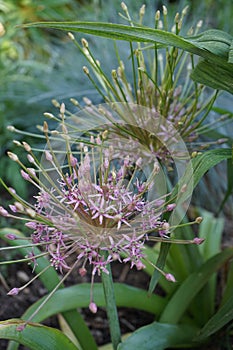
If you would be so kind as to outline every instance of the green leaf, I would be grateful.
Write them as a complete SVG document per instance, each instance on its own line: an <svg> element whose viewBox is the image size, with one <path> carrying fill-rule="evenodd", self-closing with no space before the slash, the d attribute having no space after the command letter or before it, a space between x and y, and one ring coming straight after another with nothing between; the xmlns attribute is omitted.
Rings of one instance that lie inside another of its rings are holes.
<svg viewBox="0 0 233 350"><path fill-rule="evenodd" d="M97 348L95 341L93 337L83 319L81 315L73 307L73 310L70 309L67 313L64 310L63 316L69 325L74 334L83 348L83 350L87 350L91 349L96 350ZM0 238L4 239L9 245L15 246L22 256L27 256L30 252L31 248L24 247L30 242L26 238L20 231L13 229L5 228L0 230ZM48 291L52 291L60 281L59 277L57 273L52 266L50 268L41 275L40 274L40 279ZM35 272L38 273L44 269L45 267L50 265L48 260L43 257L37 259L38 264L36 267ZM19 346L16 344L10 343L7 350L16 350ZM13 234L18 237L23 239L9 240L7 237L8 234ZM34 254L40 254L40 250L34 246ZM20 249L16 247L21 246ZM62 285L59 287L62 288Z"/></svg>
<svg viewBox="0 0 233 350"><path fill-rule="evenodd" d="M210 59L228 66L226 60L221 57L228 58L231 45L232 36L230 34L217 30L209 30L196 36L182 37L170 32L162 30L150 28L145 26L139 27L135 26L133 27L125 25L100 22L94 22L79 21L75 22L41 22L31 23L23 25L24 28L33 27L37 27L52 28L65 31L82 32L88 34L92 34L112 39L121 40L141 42L149 42L158 43L170 46L174 46L207 59Z"/></svg>
<svg viewBox="0 0 233 350"><path fill-rule="evenodd" d="M40 322L55 314L83 307L88 307L90 300L90 289L91 285L87 283L80 284L58 290L54 294L47 302L43 308L38 311L34 318L34 321ZM151 297L148 297L147 291L121 283L114 283L114 287L116 299L116 303L118 307L125 307L134 308L156 314L160 314L166 303L164 298L153 294ZM105 301L102 283L95 283L94 288L94 299L96 304L101 307L105 307ZM32 313L36 310L46 297L45 296L35 303L27 310L23 316L23 319L28 319Z"/></svg>
<svg viewBox="0 0 233 350"><path fill-rule="evenodd" d="M157 322L153 322L153 323L147 326L141 328L136 331L130 336L122 343L118 346L118 350L133 350L137 349L144 350L161 350L176 346L191 344L193 337L197 334L197 329L186 325L180 325L162 324Z"/></svg>
<svg viewBox="0 0 233 350"><path fill-rule="evenodd" d="M228 61L229 63L233 63L233 39L231 42L229 54Z"/></svg>
<svg viewBox="0 0 233 350"><path fill-rule="evenodd" d="M233 295L231 295L231 296L225 303L215 314L207 323L201 330L199 335L194 340L201 341L213 334L219 330L223 327L229 322L233 320Z"/></svg>
<svg viewBox="0 0 233 350"><path fill-rule="evenodd" d="M165 265L167 256L169 251L170 245L170 244L162 242L160 248L160 250L159 255L157 260L156 265L159 269L163 270ZM151 296L158 282L160 277L161 277L161 273L156 269L154 269L154 271L150 281L148 293Z"/></svg>
<svg viewBox="0 0 233 350"><path fill-rule="evenodd" d="M215 54L219 56L224 57L228 59L232 43L232 39L233 39L231 35L223 31L214 29L210 29L197 35L193 37L189 37L191 42L192 42L199 47Z"/></svg>
<svg viewBox="0 0 233 350"><path fill-rule="evenodd" d="M118 314L117 310L116 301L115 290L112 275L111 265L109 264L108 263L107 269L108 273L101 271L101 277L104 295L105 303L105 307L107 315L112 345L114 350L117 350L117 346L121 341L121 333ZM104 261L107 261L108 257L108 251L105 251L102 255L104 259Z"/></svg>
<svg viewBox="0 0 233 350"><path fill-rule="evenodd" d="M220 213L224 206L227 201L232 194L233 192L233 161L232 159L228 159L227 162L227 187L226 192L218 211L218 215Z"/></svg>
<svg viewBox="0 0 233 350"><path fill-rule="evenodd" d="M198 184L200 180L207 171L222 161L226 159L231 159L232 157L232 151L229 147L224 149L218 149L210 150L205 152L193 159L193 163L194 181L194 187Z"/></svg>
<svg viewBox="0 0 233 350"><path fill-rule="evenodd" d="M29 323L23 331L18 331L17 327L25 325L22 320L13 319L0 322L0 339L6 339L13 340L19 343L28 347L29 349L34 350L77 350L78 348L72 343L70 339L65 336L62 332L56 329L38 324L34 323Z"/></svg>
<svg viewBox="0 0 233 350"><path fill-rule="evenodd" d="M227 280L223 295L220 306L221 306L231 297L233 288L233 259L229 264L227 278Z"/></svg>
<svg viewBox="0 0 233 350"><path fill-rule="evenodd" d="M40 22L28 24L25 24L24 27L37 27L52 28L72 32L80 32L88 34L92 34L117 40L121 40L141 42L150 42L173 46L197 55L205 59L205 62L209 64L204 67L209 68L210 73L215 72L215 76L211 73L211 81L205 75L205 81L213 86L221 87L223 89L233 93L232 87L232 72L233 68L232 59L232 41L233 39L231 35L222 31L216 30L208 30L196 36L182 37L167 31L149 28L144 26L140 27L130 27L126 25L96 22ZM199 67L192 75L193 79L199 82L199 78L202 80ZM229 75L230 87L223 82L228 73ZM222 72L224 72L224 77L222 77Z"/></svg>
<svg viewBox="0 0 233 350"><path fill-rule="evenodd" d="M197 155L197 157L192 160L192 166L187 168L185 173L178 183L174 188L171 195L171 201L176 198L177 195L182 187L182 186L187 185L188 190L181 194L179 198L183 201L189 197L192 193L192 191L197 185L205 173L210 169L222 161L226 159L232 159L232 150L229 148L224 148L222 149L215 149L203 152L201 155Z"/></svg>
<svg viewBox="0 0 233 350"><path fill-rule="evenodd" d="M202 257L202 261L207 261L207 260L221 251L221 240L224 226L224 222L223 218L215 218L212 213L210 213L202 209L198 214L203 217L203 221L200 225L199 232L199 237L205 239L205 242L197 247L200 252ZM209 279L205 287L198 293L193 302L191 306L191 311L199 325L203 325L207 322L210 317L214 314L216 299L217 273L214 273Z"/></svg>
<svg viewBox="0 0 233 350"><path fill-rule="evenodd" d="M213 273L214 273L228 260L233 257L233 248L231 249L227 249L211 258L201 266L198 270L190 275L181 285L176 292L169 301L166 306L160 318L160 322L169 323L167 322L174 324L178 323L180 319L183 315L186 310L193 299L209 280Z"/></svg>
<svg viewBox="0 0 233 350"><path fill-rule="evenodd" d="M232 94L233 94L233 67L230 71L228 68L227 70L225 66L218 65L214 63L210 64L211 63L207 60L201 60L196 66L192 72L190 76L193 80L197 82L208 86L214 89L220 90L224 90Z"/></svg>
<svg viewBox="0 0 233 350"><path fill-rule="evenodd" d="M205 239L205 240L204 244L199 245L198 248L202 255L204 260L205 261L221 251L221 241L224 225L224 219L222 218L215 218L213 214L209 212L202 209L201 209L199 213L200 215L203 219L202 223L200 224L199 233L199 237Z"/></svg>

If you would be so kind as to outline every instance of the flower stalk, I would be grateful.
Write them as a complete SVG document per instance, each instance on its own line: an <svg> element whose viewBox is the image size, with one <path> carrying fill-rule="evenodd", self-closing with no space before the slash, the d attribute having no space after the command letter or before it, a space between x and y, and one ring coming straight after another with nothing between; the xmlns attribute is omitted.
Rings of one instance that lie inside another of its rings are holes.
<svg viewBox="0 0 233 350"><path fill-rule="evenodd" d="M106 309L109 322L110 333L113 347L114 350L118 350L117 349L118 346L121 341L121 334L120 329L119 320L117 312L115 297L113 282L111 270L111 266L109 263L106 267L108 273L102 272L101 275L103 285L104 293L106 304ZM103 255L106 260L107 258L108 253L104 252Z"/></svg>

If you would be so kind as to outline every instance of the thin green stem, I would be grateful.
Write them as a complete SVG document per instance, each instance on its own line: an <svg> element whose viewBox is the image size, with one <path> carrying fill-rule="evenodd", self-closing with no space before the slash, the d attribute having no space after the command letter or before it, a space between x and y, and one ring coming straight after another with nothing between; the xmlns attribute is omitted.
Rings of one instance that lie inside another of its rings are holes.
<svg viewBox="0 0 233 350"><path fill-rule="evenodd" d="M102 272L101 276L103 285L104 293L106 304L106 309L109 322L110 332L112 343L113 349L116 350L118 346L121 341L121 335L118 316L117 311L115 298L113 282L110 263L109 265L108 263L107 269L109 273ZM104 251L103 256L106 260L107 259L108 253Z"/></svg>

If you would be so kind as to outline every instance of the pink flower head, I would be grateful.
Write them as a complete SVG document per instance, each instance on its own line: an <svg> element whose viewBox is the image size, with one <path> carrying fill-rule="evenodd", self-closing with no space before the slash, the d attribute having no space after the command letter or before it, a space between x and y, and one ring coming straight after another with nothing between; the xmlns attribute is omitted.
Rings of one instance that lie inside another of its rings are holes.
<svg viewBox="0 0 233 350"><path fill-rule="evenodd" d="M54 137L55 143L51 141L40 164L30 149L29 160L35 168L26 170L24 166L21 172L23 178L34 184L38 192L33 197L34 203L28 203L20 198L16 193L11 192L16 201L10 207L15 215L26 221L25 225L32 231L28 246L27 259L34 269L39 263L37 250L38 246L47 257L53 267L66 277L72 270L77 271L83 278L87 273L87 263L91 266L92 271L91 278L92 283L89 308L91 312L96 313L97 307L93 300L92 291L95 275L109 274L109 264L114 261L130 264L130 268L135 267L138 271L145 268L144 262L146 258L145 241L152 236L162 241L169 236L170 226L164 218L163 214L176 208L174 203L166 205L166 194L161 196L156 193L156 177L158 173L158 163L154 155L150 163L146 163L142 153L132 152L123 156L107 143L108 135L92 137L92 143L87 146L83 143L72 145L75 138L74 134L69 135L69 122L65 128L62 124L62 145L65 149L56 144L59 133ZM14 288L7 294L16 296L21 288ZM4 216L10 215L4 208L0 206L0 214ZM166 279L175 283L174 276L166 273ZM50 136L45 129L46 137ZM146 169L144 174L143 169L144 164Z"/></svg>

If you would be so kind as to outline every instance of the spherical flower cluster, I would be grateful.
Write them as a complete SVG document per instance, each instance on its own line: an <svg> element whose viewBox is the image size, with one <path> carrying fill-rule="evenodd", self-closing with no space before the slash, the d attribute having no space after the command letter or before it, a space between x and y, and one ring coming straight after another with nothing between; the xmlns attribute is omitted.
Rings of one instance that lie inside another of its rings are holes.
<svg viewBox="0 0 233 350"><path fill-rule="evenodd" d="M16 201L10 207L11 213L1 207L1 215L25 219L27 227L32 230L31 239L32 245L41 245L42 250L48 255L51 265L62 273L77 268L81 276L86 275L86 265L90 264L92 268L92 275L104 273L108 273L107 264L117 260L122 263L129 262L131 267L135 267L139 270L145 267L143 261L145 257L143 253L145 241L152 235L159 237L168 237L169 231L169 224L162 217L163 213L174 209L176 204L165 205L165 199L158 198L149 201L147 197L154 183L159 169L157 163L153 164L149 178L144 177L141 167L142 159L131 159L127 156L121 159L115 157L113 147L105 146L98 136L95 141L92 137L92 146L88 147L81 144L79 152L75 153L70 150L66 152L66 162L64 166L59 165L55 150L51 149L45 151L45 161L48 167L46 171L43 164L37 161L29 145L23 147L28 151L28 159L35 168L26 168L20 161L16 155L9 153L10 157L22 166L21 176L38 188L38 194L34 196L36 202L32 204L23 201L12 189L8 189ZM36 259L32 252L28 258L35 267ZM20 289L15 288L8 293L15 296ZM70 255L76 258L75 265L70 264ZM42 177L37 177L37 171L41 171Z"/></svg>

